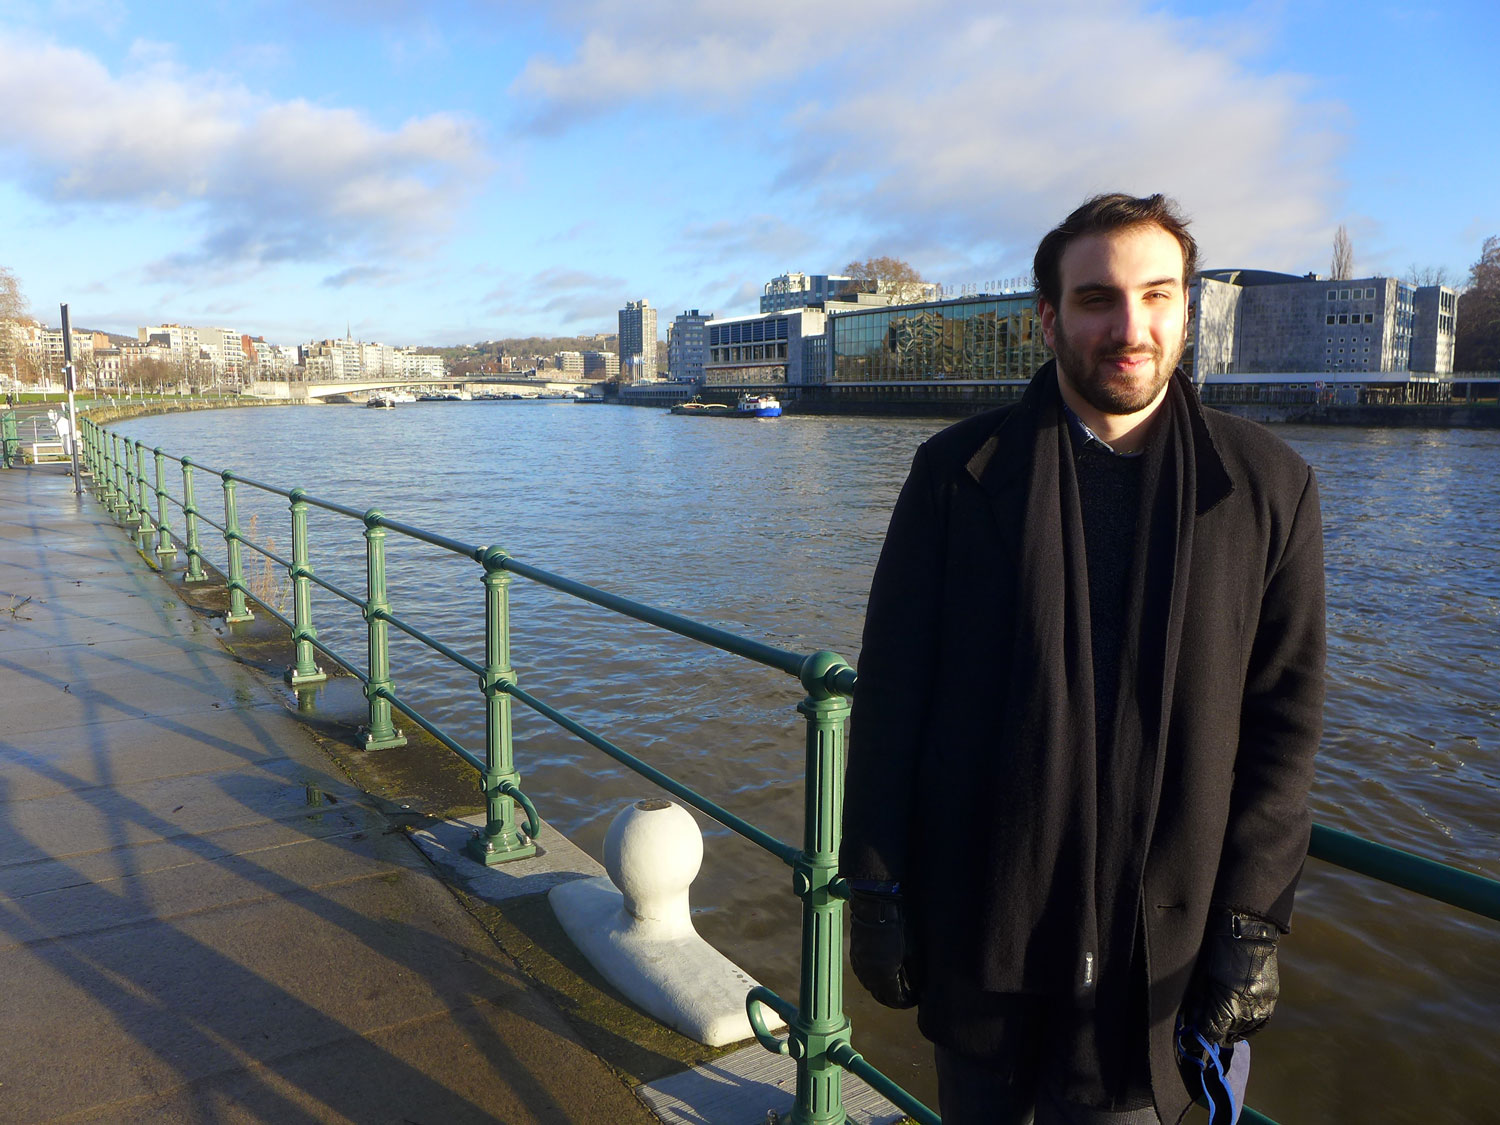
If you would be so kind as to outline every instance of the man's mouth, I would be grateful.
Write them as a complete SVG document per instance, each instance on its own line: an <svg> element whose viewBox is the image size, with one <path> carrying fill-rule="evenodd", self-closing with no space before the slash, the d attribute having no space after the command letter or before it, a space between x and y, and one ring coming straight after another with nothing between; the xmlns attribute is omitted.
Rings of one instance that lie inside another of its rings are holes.
<svg viewBox="0 0 1500 1125"><path fill-rule="evenodd" d="M1131 372L1137 371L1153 363L1156 357L1154 351L1141 351L1111 354L1104 357L1104 362L1120 371Z"/></svg>

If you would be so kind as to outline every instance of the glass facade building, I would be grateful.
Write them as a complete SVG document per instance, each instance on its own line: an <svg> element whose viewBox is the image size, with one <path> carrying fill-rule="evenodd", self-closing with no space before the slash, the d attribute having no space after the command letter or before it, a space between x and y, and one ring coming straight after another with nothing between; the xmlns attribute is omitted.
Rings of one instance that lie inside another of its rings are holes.
<svg viewBox="0 0 1500 1125"><path fill-rule="evenodd" d="M836 314L830 317L831 381L836 386L954 383L1002 384L1027 382L1039 366L1051 358L1035 308L1035 292L1001 295L985 295Z"/></svg>

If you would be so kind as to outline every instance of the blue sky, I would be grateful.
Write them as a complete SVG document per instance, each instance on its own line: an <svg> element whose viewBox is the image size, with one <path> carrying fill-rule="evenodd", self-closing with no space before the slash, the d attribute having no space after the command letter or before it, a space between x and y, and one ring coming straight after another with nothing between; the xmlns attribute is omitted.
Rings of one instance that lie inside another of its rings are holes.
<svg viewBox="0 0 1500 1125"><path fill-rule="evenodd" d="M838 272L849 259L893 253L950 287L1026 274L1038 237L1096 190L1167 191L1192 215L1205 265L1327 272L1335 227L1349 226L1358 274L1404 275L1411 266L1444 268L1461 282L1486 236L1500 233L1500 97L1493 72L1500 8L1493 0L1405 3L1062 0L1047 5L873 0L842 4L573 0L415 4L392 0L4 1L0 11L0 263L16 273L37 317L56 325L58 301L69 301L75 324L126 332L161 321L229 327L285 344L344 334L397 344L448 344L519 335L611 332L624 301L647 297L666 323L687 307L728 315L754 311L761 285L783 271Z"/></svg>

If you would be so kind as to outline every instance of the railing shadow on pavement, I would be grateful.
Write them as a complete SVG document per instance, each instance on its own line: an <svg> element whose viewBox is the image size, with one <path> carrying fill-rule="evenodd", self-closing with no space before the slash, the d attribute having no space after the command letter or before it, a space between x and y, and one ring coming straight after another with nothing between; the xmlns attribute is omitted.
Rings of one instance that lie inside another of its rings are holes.
<svg viewBox="0 0 1500 1125"><path fill-rule="evenodd" d="M365 913L340 900L348 881L317 891L275 869L301 840L325 842L362 862L369 852L353 843L372 826L355 818L344 824L332 806L286 816L276 789L348 791L334 776L289 763L279 734L262 721L263 711L281 712L275 701L238 709L232 735L220 734L226 709L215 714L141 714L140 701L105 690L78 691L78 716L65 730L49 731L44 720L15 717L0 737L0 755L7 764L0 807L18 814L0 829L9 843L0 873L0 931L7 946L24 946L40 968L12 981L5 1008L45 1021L72 992L108 1012L112 1023L177 1078L189 1097L211 1099L201 1106L205 1120L224 1108L209 1087L226 1074L243 1072L233 1098L257 1119L315 1123L334 1117L357 1120L371 1109L369 1095L351 1075L379 1075L384 1089L401 1087L424 1108L452 1120L488 1120L490 1110L273 980L255 964L255 953L275 960L275 949L239 946L233 956L212 934L235 925L222 908L162 919L151 897L151 880L200 862L239 884L234 894L276 900L331 942L375 950L396 973L424 982L432 995L460 1016L498 1004L519 1012L533 1042L547 1042L557 1029L525 1022L524 986L508 963L475 947L456 958L452 937L431 926ZM227 848L222 837L236 828L192 831L154 807L117 772L117 725L131 715L148 730L145 741L180 739L214 762L186 783L216 789L254 815L277 818L278 846L242 851ZM98 660L97 632L85 635L88 616L57 609L48 616L47 667L29 671L28 700L85 683L82 662ZM529 1080L530 1069L517 1061L518 1042L503 1040L483 1018L468 1018L463 1028L479 1062L504 1070L522 1104L554 1104L560 1091ZM187 685L230 698L237 688L219 675L226 660L195 660L191 649L179 668L158 675L166 692ZM111 1055L91 1063L92 1072L119 1070L123 1094L142 1060ZM160 630L119 629L123 644L172 633L172 624L159 606ZM71 591L48 588L46 575L38 577L39 604L55 610ZM335 1050L342 1066L311 1065L308 1051ZM414 857L412 884L442 899ZM38 1033L30 1023L11 1019L6 1037ZM120 659L121 671L152 675L152 665ZM129 932L154 921L148 943L131 939ZM337 977L337 949L328 949L327 979ZM68 802L68 818L48 815L59 799ZM70 1108L60 1094L48 1106L49 1112ZM88 1040L87 1028L74 1026L68 1034ZM411 1013L394 1012L396 1027ZM28 667L17 657L12 672Z"/></svg>

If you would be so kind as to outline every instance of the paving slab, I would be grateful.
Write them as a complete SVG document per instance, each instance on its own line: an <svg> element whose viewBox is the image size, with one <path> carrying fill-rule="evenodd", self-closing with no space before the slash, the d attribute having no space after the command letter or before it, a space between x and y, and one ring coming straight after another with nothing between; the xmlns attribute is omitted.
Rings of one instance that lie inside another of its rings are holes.
<svg viewBox="0 0 1500 1125"><path fill-rule="evenodd" d="M0 1121L193 1122L651 1122L652 1115L518 971L376 804L345 781L278 692L224 649L213 628L181 604L104 509L54 469L0 470L0 998Z"/></svg>
<svg viewBox="0 0 1500 1125"><path fill-rule="evenodd" d="M768 1122L789 1120L795 1101L796 1062L789 1057L770 1053L757 1043L683 1073L643 1086L641 1096L665 1125L764 1125ZM842 1082L841 1101L850 1125L894 1125L906 1115L857 1076L846 1075Z"/></svg>
<svg viewBox="0 0 1500 1125"><path fill-rule="evenodd" d="M384 815L360 803L342 802L335 805L310 806L304 814L279 821L266 821L200 834L187 834L141 844L61 857L52 856L0 866L0 897L18 901L27 897L82 885L100 887L114 891L114 882L189 865L258 857L263 853L325 837L392 831Z"/></svg>

